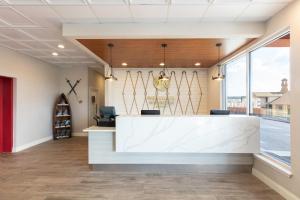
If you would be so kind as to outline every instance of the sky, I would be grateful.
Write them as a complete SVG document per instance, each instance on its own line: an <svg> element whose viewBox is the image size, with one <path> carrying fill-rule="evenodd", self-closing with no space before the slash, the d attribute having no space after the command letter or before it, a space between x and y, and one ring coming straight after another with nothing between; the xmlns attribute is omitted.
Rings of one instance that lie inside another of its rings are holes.
<svg viewBox="0 0 300 200"><path fill-rule="evenodd" d="M286 78L289 82L290 78L289 47L263 47L257 50L256 50L251 53L252 73L251 87L253 92L279 92L281 89L281 79ZM227 80L227 96L246 96L246 58L247 57L243 56L228 64L227 65L226 82Z"/></svg>

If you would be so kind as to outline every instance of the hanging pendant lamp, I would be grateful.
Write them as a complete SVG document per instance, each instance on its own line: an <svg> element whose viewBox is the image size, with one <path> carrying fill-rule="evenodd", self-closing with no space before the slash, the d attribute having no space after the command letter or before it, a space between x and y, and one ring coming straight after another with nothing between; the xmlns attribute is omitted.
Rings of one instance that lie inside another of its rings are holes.
<svg viewBox="0 0 300 200"><path fill-rule="evenodd" d="M117 81L117 79L114 75L113 73L112 58L113 60L112 53L112 48L115 46L111 43L108 44L108 45L110 53L110 65L109 63L110 69L110 75L105 77L105 80L108 80L113 81L113 80Z"/></svg>
<svg viewBox="0 0 300 200"><path fill-rule="evenodd" d="M221 81L225 79L225 75L221 73L221 69L222 65L220 63L220 49L222 45L222 43L217 43L216 46L218 49L218 65L217 63L218 71L218 75L216 76L212 76L212 80L216 80Z"/></svg>
<svg viewBox="0 0 300 200"><path fill-rule="evenodd" d="M168 81L169 79L169 78L166 74L166 61L165 63L166 59L165 52L167 45L168 44L162 43L164 44L161 44L162 49L163 47L163 62L159 64L161 65L159 66L163 66L163 69L159 74L158 80Z"/></svg>

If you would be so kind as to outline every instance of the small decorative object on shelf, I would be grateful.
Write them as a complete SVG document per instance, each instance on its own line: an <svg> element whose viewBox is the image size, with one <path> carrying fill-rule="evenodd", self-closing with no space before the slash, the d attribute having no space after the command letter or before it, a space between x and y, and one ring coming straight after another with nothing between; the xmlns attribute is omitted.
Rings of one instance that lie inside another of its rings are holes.
<svg viewBox="0 0 300 200"><path fill-rule="evenodd" d="M58 98L56 102L53 114L53 138L54 140L66 138L71 138L72 136L72 121L71 108L68 100L64 94L61 94Z"/></svg>

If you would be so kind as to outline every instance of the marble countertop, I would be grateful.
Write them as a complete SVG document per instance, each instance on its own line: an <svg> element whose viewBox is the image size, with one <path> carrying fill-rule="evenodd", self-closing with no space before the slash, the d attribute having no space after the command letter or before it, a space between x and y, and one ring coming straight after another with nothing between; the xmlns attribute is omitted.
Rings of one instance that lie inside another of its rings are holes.
<svg viewBox="0 0 300 200"><path fill-rule="evenodd" d="M116 128L114 127L103 127L95 126L91 126L91 127L84 129L83 132L115 132L116 130Z"/></svg>

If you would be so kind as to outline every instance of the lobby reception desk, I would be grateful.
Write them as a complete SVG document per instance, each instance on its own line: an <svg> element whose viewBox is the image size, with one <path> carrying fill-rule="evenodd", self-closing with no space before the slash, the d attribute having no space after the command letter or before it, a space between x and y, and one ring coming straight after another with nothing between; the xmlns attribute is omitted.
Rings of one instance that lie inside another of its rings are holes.
<svg viewBox="0 0 300 200"><path fill-rule="evenodd" d="M260 126L258 117L251 116L245 116L232 115L228 116L118 116L116 122L116 128L102 127L93 127L83 130L88 133L89 147L89 164L188 164L214 164L233 165L237 164L244 165L251 165L253 154L260 152L260 136L259 132Z"/></svg>

